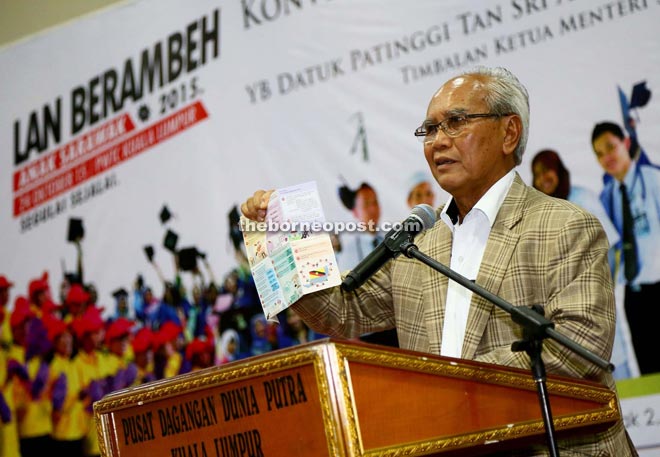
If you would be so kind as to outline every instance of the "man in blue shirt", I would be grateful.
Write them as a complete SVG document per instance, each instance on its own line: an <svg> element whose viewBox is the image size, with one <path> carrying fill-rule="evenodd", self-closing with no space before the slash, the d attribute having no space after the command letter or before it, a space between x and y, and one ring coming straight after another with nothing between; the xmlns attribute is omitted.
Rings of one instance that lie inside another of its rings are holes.
<svg viewBox="0 0 660 457"><path fill-rule="evenodd" d="M610 218L620 234L619 253L615 260L614 271L616 280L626 285L624 306L641 374L660 372L660 359L656 353L656 323L660 318L660 307L656 304L660 292L660 169L632 160L629 151L629 140L618 125L608 122L595 125L592 135L592 145L598 161L608 175L615 178L606 183L600 198Z"/></svg>

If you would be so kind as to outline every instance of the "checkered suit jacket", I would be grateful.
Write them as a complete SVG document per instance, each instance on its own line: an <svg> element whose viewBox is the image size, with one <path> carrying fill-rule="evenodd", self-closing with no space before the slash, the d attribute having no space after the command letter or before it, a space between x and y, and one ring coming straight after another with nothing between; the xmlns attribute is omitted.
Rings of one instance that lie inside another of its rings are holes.
<svg viewBox="0 0 660 457"><path fill-rule="evenodd" d="M490 233L476 282L514 305L541 304L557 330L605 359L609 359L614 338L615 310L612 283L607 260L608 243L604 231L595 217L567 201L551 198L524 184L517 173L513 183L503 203ZM350 337L396 327L400 346L405 349L440 354L448 278L415 260L401 256L385 266L356 291L347 294L337 287L306 296L293 306L310 327L317 331L331 336ZM462 351L462 358L529 369L529 357L523 353L511 353L511 343L522 338L521 328L510 320L509 315L486 300L473 293ZM551 340L545 340L543 356L547 372L600 381L614 389L613 378ZM609 430L590 439L560 443L562 455L619 456L632 455L622 424L618 423ZM434 227L418 236L415 241L421 251L445 265L450 263L452 233L445 223L439 220Z"/></svg>

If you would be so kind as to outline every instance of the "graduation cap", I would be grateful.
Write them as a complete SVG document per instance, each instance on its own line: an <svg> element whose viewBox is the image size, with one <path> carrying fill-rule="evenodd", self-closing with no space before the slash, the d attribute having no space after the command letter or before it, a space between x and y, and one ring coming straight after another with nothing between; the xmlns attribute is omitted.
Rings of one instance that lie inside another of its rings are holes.
<svg viewBox="0 0 660 457"><path fill-rule="evenodd" d="M159 214L159 218L161 222L161 224L164 224L169 221L172 217L172 213L171 213L166 205L164 205L161 210Z"/></svg>
<svg viewBox="0 0 660 457"><path fill-rule="evenodd" d="M70 218L68 228L67 241L71 242L75 242L81 240L84 236L84 231L83 224L81 219L74 218Z"/></svg>
<svg viewBox="0 0 660 457"><path fill-rule="evenodd" d="M128 293L124 288L120 288L112 292L112 295L117 301L123 298L127 298L128 297Z"/></svg>
<svg viewBox="0 0 660 457"><path fill-rule="evenodd" d="M167 230L165 237L163 241L163 246L168 250L173 253L177 252L176 251L176 247L178 239L178 235L174 232L170 230Z"/></svg>
<svg viewBox="0 0 660 457"><path fill-rule="evenodd" d="M240 221L240 216L237 205L234 205L228 214L229 225L238 225Z"/></svg>
<svg viewBox="0 0 660 457"><path fill-rule="evenodd" d="M646 81L642 81L634 85L632 91L630 99L630 107L631 109L645 106L650 99L652 94L650 90L646 86Z"/></svg>
<svg viewBox="0 0 660 457"><path fill-rule="evenodd" d="M617 86L623 121L623 125L630 139L629 151L630 157L641 165L650 163L649 159L644 151L641 147L637 138L636 124L639 119L634 119L632 115L632 109L645 106L648 102L651 96L651 92L646 86L646 82L644 81L634 85L632 91L631 97L629 101L621 87ZM609 180L610 176L605 174L603 179L606 184Z"/></svg>
<svg viewBox="0 0 660 457"><path fill-rule="evenodd" d="M344 184L339 187L338 191L339 197L345 207L350 210L354 209L357 196L360 191L365 189L369 189L373 190L372 186L366 182L362 182L355 190L350 189L344 181Z"/></svg>
<svg viewBox="0 0 660 457"><path fill-rule="evenodd" d="M243 237L242 233L240 229L240 215L238 211L238 207L234 205L228 214L229 228L229 235L233 245L236 250L239 250L242 242L243 242Z"/></svg>
<svg viewBox="0 0 660 457"><path fill-rule="evenodd" d="M149 262L153 262L154 254L154 250L153 246L149 245L145 245L143 249L147 258Z"/></svg>
<svg viewBox="0 0 660 457"><path fill-rule="evenodd" d="M64 279L66 279L69 284L81 284L80 278L78 274L73 272L65 272L64 275Z"/></svg>
<svg viewBox="0 0 660 457"><path fill-rule="evenodd" d="M339 186L338 193L339 197L342 203L347 209L352 210L355 205L355 201L357 192L352 190L346 185Z"/></svg>
<svg viewBox="0 0 660 457"><path fill-rule="evenodd" d="M196 247L187 247L189 248L184 248L178 251L179 261L179 267L184 271L194 271L197 267L197 256L201 257L202 253L199 252Z"/></svg>

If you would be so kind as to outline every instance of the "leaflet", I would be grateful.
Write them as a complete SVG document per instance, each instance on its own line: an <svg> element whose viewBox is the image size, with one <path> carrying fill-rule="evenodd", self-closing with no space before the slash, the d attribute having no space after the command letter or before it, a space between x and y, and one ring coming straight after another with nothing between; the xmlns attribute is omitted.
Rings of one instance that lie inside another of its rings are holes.
<svg viewBox="0 0 660 457"><path fill-rule="evenodd" d="M249 263L265 316L270 319L293 304L304 295L341 284L341 279L330 236L320 229L325 221L317 186L314 181L302 184L279 189L272 193L267 207L267 220L263 223L256 223L242 218L241 224Z"/></svg>

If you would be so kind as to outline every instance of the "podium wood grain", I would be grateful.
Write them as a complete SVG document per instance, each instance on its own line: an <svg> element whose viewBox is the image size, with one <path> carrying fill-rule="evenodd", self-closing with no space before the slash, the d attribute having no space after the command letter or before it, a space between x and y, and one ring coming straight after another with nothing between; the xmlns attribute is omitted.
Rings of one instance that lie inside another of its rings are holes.
<svg viewBox="0 0 660 457"><path fill-rule="evenodd" d="M529 372L500 366L435 356L355 342L327 339L113 393L94 404L95 418L103 456L124 457L168 456L175 457L361 456L474 455L544 442L544 429L534 383ZM602 385L550 375L547 382L557 435L591 433L611 426L620 416L615 394Z"/></svg>

